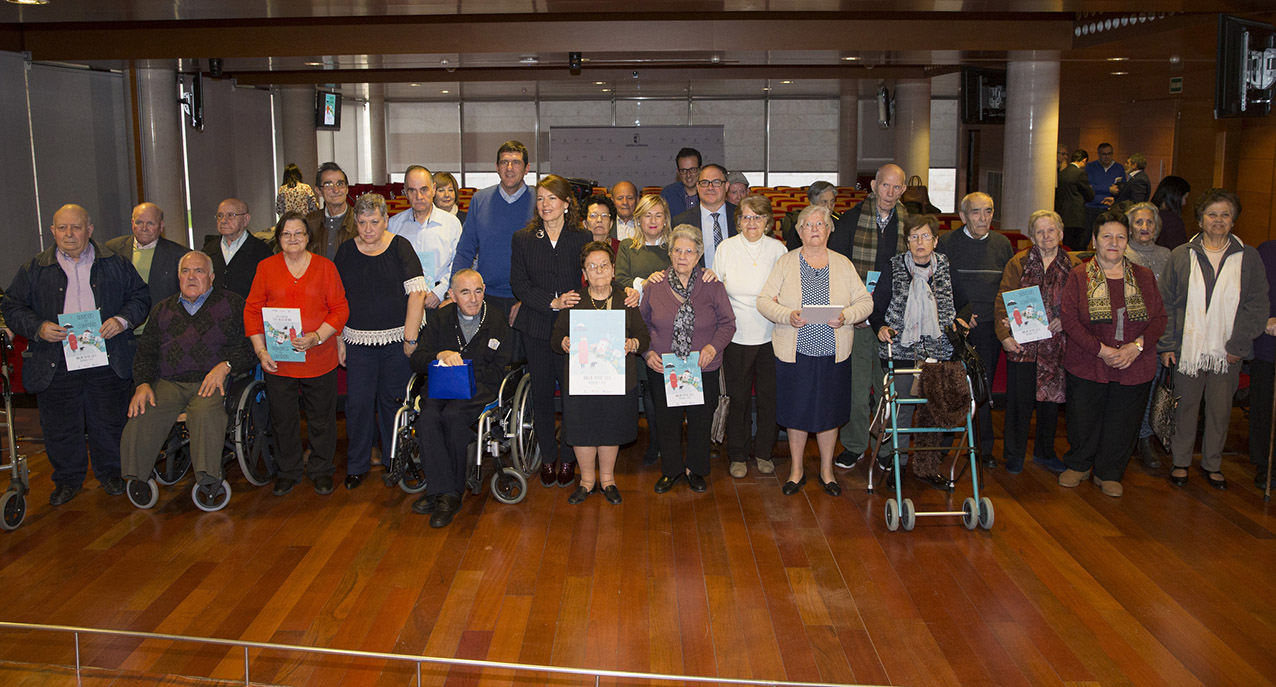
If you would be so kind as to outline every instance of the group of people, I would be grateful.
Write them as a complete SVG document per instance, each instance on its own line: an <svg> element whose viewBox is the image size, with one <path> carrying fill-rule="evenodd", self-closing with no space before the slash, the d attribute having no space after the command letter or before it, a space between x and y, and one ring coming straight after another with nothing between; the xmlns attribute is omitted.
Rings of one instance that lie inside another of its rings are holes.
<svg viewBox="0 0 1276 687"><path fill-rule="evenodd" d="M1165 179L1159 203L1116 203L1090 223L1095 257L1084 262L1065 250L1070 221L1048 209L1027 218L1031 247L1017 253L993 225L993 198L973 192L959 203L963 228L944 234L935 215L910 213L903 203L905 171L892 163L878 169L866 199L843 214L833 212L834 186L811 185L812 204L784 221L793 234L780 241L770 201L748 193L748 181L686 148L677 153L676 183L644 197L630 181L580 201L566 179L550 174L528 187L526 146L509 140L497 152L498 184L476 192L466 214L456 209L457 180L415 165L405 171L404 192L411 208L390 218L384 197L369 192L351 202L345 171L331 161L319 167L313 191L289 165L277 204L278 220L264 238L252 234L249 207L231 197L216 209L217 234L198 252L164 239L163 210L147 202L134 209L131 235L98 245L87 210L67 204L53 216L53 245L20 268L2 303L8 326L32 342L23 382L37 395L55 487L49 503L60 506L79 493L91 455L95 474L110 495L146 480L175 419L186 412L197 483L214 490L220 482L228 384L261 367L277 441L278 471L272 493L283 496L308 477L319 495L334 491L339 366L347 369L345 488L358 489L392 439L394 414L410 377L438 366L472 365L476 391L469 399L422 399L417 430L428 489L411 507L444 528L460 509L471 428L513 361L525 359L531 382L531 408L543 486L573 487L568 502L579 503L596 493L619 505L615 468L619 447L637 439L641 396L649 439L645 463L660 463L659 494L685 480L693 492L707 491L712 462L710 437L720 396L730 400L725 414L727 470L735 478L774 472L778 428L785 428L791 462L782 492L796 495L808 481L802 456L813 433L819 454L817 482L832 497L842 493L834 468L851 468L868 452L872 397L886 359L903 368L954 357L954 336L966 336L992 375L1002 349L1008 357L1003 460L1008 473L1023 470L1031 412L1038 414L1032 458L1070 487L1092 478L1105 494L1120 496L1122 475L1136 444L1149 467L1156 463L1147 416L1153 379L1171 373L1181 397L1170 481L1186 484L1200 403L1206 404L1202 469L1211 486L1226 488L1218 463L1241 363L1258 352L1254 385L1272 384L1272 346L1254 338L1276 333L1266 290L1276 271L1276 251L1245 246L1231 231L1241 209L1235 194L1211 188L1195 204L1201 232L1172 251L1157 244L1188 191ZM568 356L587 343L573 336L571 311L624 311L624 392L603 396L574 394ZM77 370L64 359L62 314L98 312L110 364ZM1017 341L1002 295L1026 287L1039 288L1050 337ZM670 368L692 366L703 403L670 402ZM977 418L980 464L997 468L991 412L983 405ZM1061 460L1053 450L1058 405L1067 402L1069 450ZM303 451L300 412L304 407L309 450Z"/></svg>

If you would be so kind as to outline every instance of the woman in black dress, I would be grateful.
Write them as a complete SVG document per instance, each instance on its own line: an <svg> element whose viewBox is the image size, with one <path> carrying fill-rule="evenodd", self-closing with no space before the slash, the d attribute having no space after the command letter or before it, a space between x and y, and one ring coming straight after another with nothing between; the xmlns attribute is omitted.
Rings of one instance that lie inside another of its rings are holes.
<svg viewBox="0 0 1276 687"><path fill-rule="evenodd" d="M403 392L412 373L408 359L416 347L421 327L427 288L419 258L408 240L387 232L387 208L382 195L368 193L361 196L353 207L358 235L339 246L334 261L343 283L348 285L347 299L350 306L350 316L338 342L338 359L347 369L347 401L345 407L348 442L346 489L353 489L361 485L371 467L371 448L379 436L383 455L390 450L394 418Z"/></svg>
<svg viewBox="0 0 1276 687"><path fill-rule="evenodd" d="M556 354L566 354L568 362L574 356L584 364L615 364L614 360L593 360L599 352L598 342L587 340L571 330L571 312L583 310L625 310L625 322L623 367L625 376L624 393L619 395L576 395L567 385L562 396L566 442L572 446L581 470L581 482L567 500L574 505L583 501L591 494L601 490L608 502L614 505L622 500L614 478L614 468L620 445L636 440L637 430L637 352L646 349L649 343L648 331L637 309L625 306L623 289L613 282L615 271L615 257L608 242L593 241L582 249L581 262L588 284L583 297L572 310L563 310L558 315L550 342ZM595 456L599 472L595 478Z"/></svg>

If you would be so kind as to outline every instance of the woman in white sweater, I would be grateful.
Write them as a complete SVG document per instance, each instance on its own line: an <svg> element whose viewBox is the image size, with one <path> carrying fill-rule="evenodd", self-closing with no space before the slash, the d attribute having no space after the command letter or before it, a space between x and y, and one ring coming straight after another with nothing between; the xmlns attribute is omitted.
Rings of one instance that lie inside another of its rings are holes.
<svg viewBox="0 0 1276 687"><path fill-rule="evenodd" d="M736 331L722 358L726 392L730 400L727 424L727 452L730 462L729 473L737 479L747 475L747 461L750 455L756 458L758 471L762 474L773 474L772 450L778 434L776 420L776 373L771 338L774 325L757 311L757 297L777 260L787 252L783 244L770 236L774 225L773 213L769 200L760 195L751 195L743 199L737 207L735 221L740 233L720 243L716 251L712 268L724 285L736 318ZM751 389L756 396L757 424L756 435L752 430L750 407Z"/></svg>

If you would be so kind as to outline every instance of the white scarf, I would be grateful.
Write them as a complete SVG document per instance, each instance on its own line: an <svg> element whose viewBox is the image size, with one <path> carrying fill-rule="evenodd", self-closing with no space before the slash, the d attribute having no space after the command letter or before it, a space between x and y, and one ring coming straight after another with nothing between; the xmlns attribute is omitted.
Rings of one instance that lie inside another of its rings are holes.
<svg viewBox="0 0 1276 687"><path fill-rule="evenodd" d="M924 337L938 338L941 334L938 318L936 298L928 282L936 267L936 257L932 255L930 264L924 268L918 267L910 253L905 253L905 265L912 277L904 312L904 328L900 338L900 346L912 346Z"/></svg>
<svg viewBox="0 0 1276 687"><path fill-rule="evenodd" d="M1191 268L1189 280L1181 354L1178 368L1184 375L1195 376L1200 372L1226 373L1228 366L1225 346L1231 335L1241 295L1240 280L1243 251L1236 251L1223 257L1208 309L1205 302L1206 287L1199 257L1193 250L1189 255Z"/></svg>

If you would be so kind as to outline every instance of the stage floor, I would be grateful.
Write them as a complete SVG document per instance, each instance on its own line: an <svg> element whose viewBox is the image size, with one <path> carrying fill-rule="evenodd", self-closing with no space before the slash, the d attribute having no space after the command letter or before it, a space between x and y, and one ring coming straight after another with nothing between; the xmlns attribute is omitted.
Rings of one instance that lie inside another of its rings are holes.
<svg viewBox="0 0 1276 687"><path fill-rule="evenodd" d="M882 511L890 492L866 493L864 467L840 475L844 496L831 499L815 483L815 458L807 457L807 488L795 497L781 494L789 460L777 459L778 475L732 479L716 460L707 494L692 494L683 481L668 495L652 493L659 468L640 464L644 443L622 451L618 480L625 502L613 507L596 495L577 507L565 503L569 490L532 486L524 503L512 506L469 494L451 527L434 531L408 508L414 497L382 486L378 475L354 492L342 489L343 437L335 493L321 498L305 482L285 498L251 486L232 468L233 499L224 512L203 514L190 501L191 478L162 491L157 508L139 512L123 497L107 497L91 475L82 494L61 508L48 507L49 466L38 444L28 442L33 486L26 523L0 536L0 620L113 628L339 648L619 670L778 680L921 685L1268 685L1276 678L1276 513L1254 488L1245 455L1226 455L1227 493L1211 489L1195 468L1185 489L1167 483L1168 468L1152 472L1131 461L1123 499L1107 498L1090 482L1068 491L1035 465L1015 477L1000 469L982 472L997 515L992 531L968 531L955 518L920 518L914 532L887 532ZM82 661L97 668L77 683L70 636L0 631L0 684L108 686L209 683L179 675L244 683L242 649L82 636ZM408 685L416 672L410 665L250 651L254 685ZM592 679L426 667L424 684L593 685ZM960 509L969 480L950 497L908 476L903 487L921 510ZM1228 448L1244 451L1246 423L1237 410ZM31 409L17 412L22 434L39 434ZM603 679L602 684L645 685L644 681Z"/></svg>

